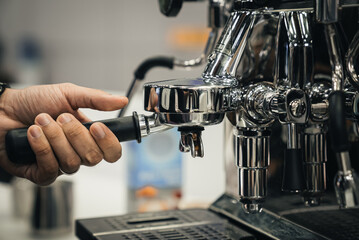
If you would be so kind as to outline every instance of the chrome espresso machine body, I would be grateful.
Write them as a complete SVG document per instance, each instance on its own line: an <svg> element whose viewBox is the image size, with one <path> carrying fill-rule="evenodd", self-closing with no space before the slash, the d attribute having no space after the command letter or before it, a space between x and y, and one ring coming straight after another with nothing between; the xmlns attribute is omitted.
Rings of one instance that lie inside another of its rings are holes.
<svg viewBox="0 0 359 240"><path fill-rule="evenodd" d="M220 34L213 50L208 52L207 63L202 76L197 78L162 81L147 83L144 87L144 106L147 111L154 112L163 126L177 127L181 133L179 148L184 152L191 152L193 157L203 157L204 151L201 134L205 127L225 121L226 132L225 137L226 193L208 209L260 238L279 239L339 239L331 233L335 227L342 231L335 230L342 239L359 239L359 233L343 227L348 225L348 221L356 225L351 229L358 229L359 182L351 162L349 151L352 140L358 138L358 107L359 93L358 61L359 48L358 15L359 0L311 0L307 1L277 0L246 0L240 1L210 0L211 21ZM270 194L268 183L275 173L282 178L280 189L287 193L297 193L296 196L285 194ZM330 182L327 175L328 155L337 160L337 172ZM333 200L326 199L326 190L334 181ZM279 152L284 152L279 162L273 156ZM272 148L277 142L283 142L283 148ZM343 233L350 233L352 238L344 237ZM304 204L298 204L297 199L303 199ZM228 18L224 27L219 24ZM189 67L193 62L185 62Z"/></svg>

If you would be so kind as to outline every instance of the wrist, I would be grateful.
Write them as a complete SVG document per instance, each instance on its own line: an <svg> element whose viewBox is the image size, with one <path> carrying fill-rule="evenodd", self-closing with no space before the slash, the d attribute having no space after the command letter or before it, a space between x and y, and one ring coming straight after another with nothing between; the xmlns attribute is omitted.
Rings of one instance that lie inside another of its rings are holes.
<svg viewBox="0 0 359 240"><path fill-rule="evenodd" d="M7 87L2 89L3 90L0 96L0 110L1 114L8 115L8 116L12 114L13 114L14 110L14 98L13 97L15 92L19 91L20 90L12 89ZM11 100L12 98L13 100Z"/></svg>
<svg viewBox="0 0 359 240"><path fill-rule="evenodd" d="M1 101L1 97L5 92L9 87L10 89L10 85L9 84L4 82L0 82L0 99Z"/></svg>

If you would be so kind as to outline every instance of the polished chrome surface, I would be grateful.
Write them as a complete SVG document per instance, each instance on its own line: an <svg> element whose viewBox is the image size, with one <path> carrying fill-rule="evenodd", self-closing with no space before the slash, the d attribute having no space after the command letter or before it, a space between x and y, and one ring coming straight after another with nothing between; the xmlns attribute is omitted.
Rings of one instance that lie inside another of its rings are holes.
<svg viewBox="0 0 359 240"><path fill-rule="evenodd" d="M226 167L226 193L210 206L210 210L228 217L233 221L271 239L329 239L333 236L321 236L313 231L287 220L283 210L277 214L261 208L268 192L267 179L269 175L270 151L269 130L279 131L276 122L288 127L287 134L275 135L274 143L278 143L277 147L286 141L288 149L295 149L297 154L303 154L306 183L306 188L302 195L307 206L318 205L326 188L326 175L327 149L326 136L328 121L329 96L334 91L346 91L346 121L358 121L358 88L359 84L357 59L359 49L358 34L354 38L344 61L344 57L347 50L343 39L351 37L341 25L348 24L348 17L341 13L344 7L354 8L359 6L359 0L274 1L232 0L238 3L246 3L247 10L237 8L231 15L214 50L208 57L208 62L201 78L195 79L163 81L145 85L145 110L155 112L152 121L153 129L178 126L181 133L180 150L186 152L191 151L193 157L204 155L203 146L201 139L201 127L220 123L226 115L225 163ZM355 207L359 204L358 178L351 166L348 151L338 153L339 170L335 180L335 187L338 203L342 208ZM220 25L225 16L225 0L210 0L210 24L214 30ZM184 67L195 66L201 64L214 42L216 32L212 32L204 53L199 58L188 61L176 61L174 65ZM319 212L324 208L298 209L299 204L295 201L296 209L291 209L291 214ZM273 158L270 174L278 172L280 160ZM147 135L147 124L142 122L141 127ZM289 202L278 202L276 207L280 208ZM352 22L352 26L343 26L347 28L355 28L357 23ZM347 83L347 79L351 79L351 84Z"/></svg>
<svg viewBox="0 0 359 240"><path fill-rule="evenodd" d="M149 116L146 116L142 114L139 114L138 117L141 135L141 137L145 137L154 133L162 132L168 130L172 128L172 127L165 125L164 124L160 119L160 115L155 113Z"/></svg>
<svg viewBox="0 0 359 240"><path fill-rule="evenodd" d="M321 197L324 193L326 189L327 182L326 173L327 152L326 131L326 126L324 125L317 124L307 126L304 130L304 171L306 180L307 188L303 195L304 199L304 203L308 206L319 205Z"/></svg>
<svg viewBox="0 0 359 240"><path fill-rule="evenodd" d="M161 81L144 84L145 110L160 113L180 113L178 114L187 113L219 113L227 111L230 107L227 100L229 96L230 87L226 86L209 83L207 83L201 78L197 78L193 79L182 79Z"/></svg>
<svg viewBox="0 0 359 240"><path fill-rule="evenodd" d="M311 70L310 66L308 66L308 61L309 63L313 62L307 59L313 56L301 53L307 49L307 48L311 49L311 34L309 30L308 16L310 16L305 12L301 13L293 12L285 12L283 18L286 29L288 40L289 52L287 57L288 59L288 84L290 87L303 88L304 84L306 84L305 80L306 81L310 80Z"/></svg>
<svg viewBox="0 0 359 240"><path fill-rule="evenodd" d="M249 168L267 168L269 164L270 158L270 148L269 144L270 136L270 131L267 129L243 129L239 128L236 132L237 140L236 144L237 148L236 154L238 154L236 159L238 159L236 163L238 167Z"/></svg>
<svg viewBox="0 0 359 240"><path fill-rule="evenodd" d="M341 152L337 157L339 170L336 175L334 181L334 185L338 203L341 208L346 208L355 207L359 205L359 179L355 171L351 166L349 152Z"/></svg>
<svg viewBox="0 0 359 240"><path fill-rule="evenodd" d="M321 197L322 197L326 189L326 163L323 163L319 165L313 164L305 164L304 167L304 171L306 179L307 189L302 193L304 201L305 206L315 206L320 205L321 201Z"/></svg>
<svg viewBox="0 0 359 240"><path fill-rule="evenodd" d="M352 170L350 159L349 152L345 151L346 152L342 152L338 154L337 155L339 171L343 172L343 174L346 174L351 172Z"/></svg>
<svg viewBox="0 0 359 240"><path fill-rule="evenodd" d="M359 61L358 63L359 55L359 31L358 31L355 36L350 45L346 56L346 62L347 70L351 79L354 83L355 87L358 88L359 86Z"/></svg>
<svg viewBox="0 0 359 240"><path fill-rule="evenodd" d="M221 123L224 119L225 113L160 113L161 122L166 125L174 127L185 126L207 126Z"/></svg>
<svg viewBox="0 0 359 240"><path fill-rule="evenodd" d="M208 63L203 74L203 78L212 79L222 79L224 83L236 83L237 80L241 84L251 82L256 78L271 79L273 75L274 70L271 63L273 59L275 48L275 38L278 21L278 14L253 11L245 11L241 12L234 12L229 19L213 52L208 58Z"/></svg>
<svg viewBox="0 0 359 240"><path fill-rule="evenodd" d="M206 126L220 123L223 119L226 111L231 110L231 104L235 105L238 103L232 103L233 94L230 93L230 87L211 83L204 82L202 78L198 78L194 79L186 79L162 81L144 84L145 110L158 113L161 123L171 126Z"/></svg>
<svg viewBox="0 0 359 240"><path fill-rule="evenodd" d="M256 1L258 4L258 2L263 4L264 6L263 8L267 7L270 11L275 11L279 12L288 11L314 11L316 8L316 1L311 1L307 0L305 1L295 0L289 1L291 0L282 0L284 1L278 0L280 1ZM338 9L349 8L354 8L359 6L359 2L356 0L339 0L339 2ZM253 0L233 0L236 2L256 2ZM326 1L331 3L334 1L331 0L330 1ZM326 16L328 16L328 13L326 13ZM328 3L326 4L328 7Z"/></svg>
<svg viewBox="0 0 359 240"><path fill-rule="evenodd" d="M260 202L252 201L248 203L244 203L243 202L242 207L245 212L245 213L250 214L254 214L262 212L262 205L260 200Z"/></svg>
<svg viewBox="0 0 359 240"><path fill-rule="evenodd" d="M320 198L326 188L326 134L330 94L334 91L345 91L346 99L346 119L356 121L359 98L356 90L347 82L346 70L347 68L353 85L358 84L356 64L358 56L358 35L354 38L348 52L346 62L344 58L346 51L342 34L346 32L338 26L342 19L337 17L344 7L350 8L359 6L359 1L318 0L314 1L279 1L278 6L271 1L261 2L262 6L254 9L259 2L246 1L245 6L250 6L247 10L237 9L232 12L213 51L209 54L206 66L201 78L172 80L145 84L145 110L157 113L161 124L168 126L189 127L194 129L181 133L180 150L191 151L193 156L203 156L203 145L198 143L194 148L194 141L199 135L194 128L221 123L226 115L226 146L233 144L233 138L237 141L226 157L237 164L236 172L230 170L226 160L227 183L231 185L226 191L236 195L247 212L259 212L267 192L267 178L270 159L269 140L269 132L276 121L288 127L287 135L283 137L288 149L295 149L298 154L303 154L306 185L303 195L306 205L315 205L320 203ZM212 10L222 9L224 1L211 0ZM234 183L228 179L237 175L237 191L233 190ZM351 170L347 166L351 161L341 161L341 168ZM341 152L341 159L346 159L345 154ZM345 179L343 173L339 179Z"/></svg>
<svg viewBox="0 0 359 240"><path fill-rule="evenodd" d="M287 124L287 149L297 149L301 148L300 141L300 137L298 136L297 125L293 123L289 123L291 124Z"/></svg>
<svg viewBox="0 0 359 240"><path fill-rule="evenodd" d="M331 89L328 83L316 83L312 85L311 86L308 96L310 100L311 104L310 109L310 115L309 117L312 121L317 122L322 122L326 121L329 117L329 113L328 110L329 104L328 100Z"/></svg>
<svg viewBox="0 0 359 240"><path fill-rule="evenodd" d="M262 84L257 84L251 85L247 88L243 88L245 92L242 97L243 106L246 111L246 115L248 120L263 124L272 121L276 115L276 112L281 112L280 104L276 105L271 104L274 98L278 100L279 98L278 94L274 90L273 84L264 83L260 83Z"/></svg>
<svg viewBox="0 0 359 240"><path fill-rule="evenodd" d="M338 16L339 0L316 0L316 15L317 21L321 22L322 23L333 23L338 21Z"/></svg>
<svg viewBox="0 0 359 240"><path fill-rule="evenodd" d="M311 30L313 25L312 12L305 11L295 12L284 12L280 13L280 23L278 28L275 77L276 84L278 88L286 88L286 87L303 89L305 85L312 82L313 74L313 38Z"/></svg>
<svg viewBox="0 0 359 240"><path fill-rule="evenodd" d="M161 122L167 125L174 126L203 126L217 124L223 120L225 112L230 108L231 98L230 87L205 82L200 78L195 79L189 79L162 81L144 84L145 110L155 112L159 114Z"/></svg>
<svg viewBox="0 0 359 240"><path fill-rule="evenodd" d="M204 151L201 133L203 129L197 130L199 129L190 129L182 131L181 132L181 136L180 141L179 148L181 152L191 152L191 155L193 158L197 157L201 157L201 159L204 155Z"/></svg>
<svg viewBox="0 0 359 240"><path fill-rule="evenodd" d="M267 194L267 175L268 173L266 168L238 168L239 190L239 196L241 197L241 201L245 207L248 206L252 208L246 210L250 211L250 209L253 214L255 210L258 212L262 210L261 204L264 200ZM257 206L254 208L255 204Z"/></svg>
<svg viewBox="0 0 359 240"><path fill-rule="evenodd" d="M326 129L327 127L323 124L312 124L314 125L309 125L305 127L304 132L304 139L305 159L305 163L309 163L318 164L325 163L327 160L327 149L326 134L327 130Z"/></svg>
<svg viewBox="0 0 359 240"><path fill-rule="evenodd" d="M235 197L225 194L220 197L211 205L209 209L222 215L227 217L241 225L243 225L260 233L267 238L279 240L279 239L314 240L322 240L326 238L309 230L305 228L301 227L277 214L272 212L265 209L258 214L249 214L243 209L241 209L241 203Z"/></svg>
<svg viewBox="0 0 359 240"><path fill-rule="evenodd" d="M305 113L306 109L306 103L301 99L297 99L290 102L289 108L290 106L290 113L295 117L299 117L303 115Z"/></svg>
<svg viewBox="0 0 359 240"><path fill-rule="evenodd" d="M309 113L310 109L309 107L310 105L309 100L307 94L302 90L294 88L290 89L284 93L285 95L285 100L286 114L282 116L281 116L280 120L283 122L288 123L303 124L307 122L310 112Z"/></svg>
<svg viewBox="0 0 359 240"><path fill-rule="evenodd" d="M245 46L249 32L253 24L254 19L251 19L251 15L250 12L239 13L235 12L231 16L225 27L221 36L214 51L208 58L208 63L203 74L204 78L209 78L223 79L229 82L234 80L234 73L231 73L231 66L235 60L236 56L242 56Z"/></svg>
<svg viewBox="0 0 359 240"><path fill-rule="evenodd" d="M238 194L245 210L250 213L260 212L262 208L261 204L266 196L267 192L267 180L268 168L270 160L270 132L266 129L258 129L238 128L236 131L236 164L238 167L239 190Z"/></svg>
<svg viewBox="0 0 359 240"><path fill-rule="evenodd" d="M343 47L339 39L339 34L334 24L326 24L324 28L325 35L328 47L329 52L329 56L332 69L332 89L335 91L339 91L343 89L344 81L344 77L343 60L342 62L343 55L342 51Z"/></svg>
<svg viewBox="0 0 359 240"><path fill-rule="evenodd" d="M335 190L337 198L338 203L341 208L345 208L356 207L359 205L359 188L358 190L359 179L355 171L353 170L347 170L346 172L342 171L338 171L338 172L335 177L334 182L335 180Z"/></svg>

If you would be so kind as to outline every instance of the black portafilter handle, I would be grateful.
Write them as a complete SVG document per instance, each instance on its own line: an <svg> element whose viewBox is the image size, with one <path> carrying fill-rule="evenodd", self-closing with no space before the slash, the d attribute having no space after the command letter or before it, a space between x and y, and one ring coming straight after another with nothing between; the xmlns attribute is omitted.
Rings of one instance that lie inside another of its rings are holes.
<svg viewBox="0 0 359 240"><path fill-rule="evenodd" d="M20 128L11 130L6 134L5 139L6 149L9 160L14 163L19 164L31 164L36 162L36 158L34 153L28 141L27 134L28 128ZM96 121L103 123L113 132L120 142L135 140L141 143L141 133L140 129L138 116L136 112L133 112L133 115L119 118L109 119L110 120ZM84 124L83 124L88 130L94 122L89 122Z"/></svg>
<svg viewBox="0 0 359 240"><path fill-rule="evenodd" d="M283 177L282 182L282 191L289 192L300 192L306 189L306 182L304 176L303 156L302 149L286 149L285 151L284 162Z"/></svg>

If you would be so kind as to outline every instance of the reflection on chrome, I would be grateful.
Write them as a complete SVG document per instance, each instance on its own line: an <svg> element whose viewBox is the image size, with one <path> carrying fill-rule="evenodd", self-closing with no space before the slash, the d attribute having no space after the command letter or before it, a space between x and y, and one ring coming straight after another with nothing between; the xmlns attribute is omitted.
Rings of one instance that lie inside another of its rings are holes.
<svg viewBox="0 0 359 240"><path fill-rule="evenodd" d="M181 132L180 149L185 152L191 151L193 156L203 156L203 148L200 134L203 127L220 123L226 115L233 131L227 131L225 136L236 144L226 141L226 144L233 144L234 148L226 147L229 152L225 156L234 156L237 169L238 188L236 192L246 211L250 213L260 212L267 193L267 180L270 163L270 134L274 123L279 122L287 133L285 137L286 144L282 190L292 192L300 192L307 206L318 205L327 185L326 180L327 144L326 138L328 127L332 134L332 150L337 153L339 171L336 180L338 203L343 207L356 206L358 194L357 177L350 165L347 131L344 120L356 121L358 114L358 91L359 84L357 67L359 34L358 32L347 50L344 39L349 30L338 27L347 16L338 17L339 12L346 8L359 6L357 1L318 1L298 1L295 5L288 1L278 1L277 5L269 1L263 1L264 6L254 1L236 1L232 12L213 51L209 54L206 66L201 77L190 79L180 79L147 83L144 87L144 105L146 110L157 113L162 124L173 127L178 127Z"/></svg>

